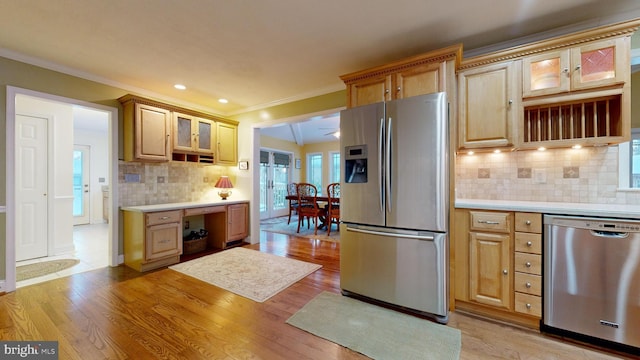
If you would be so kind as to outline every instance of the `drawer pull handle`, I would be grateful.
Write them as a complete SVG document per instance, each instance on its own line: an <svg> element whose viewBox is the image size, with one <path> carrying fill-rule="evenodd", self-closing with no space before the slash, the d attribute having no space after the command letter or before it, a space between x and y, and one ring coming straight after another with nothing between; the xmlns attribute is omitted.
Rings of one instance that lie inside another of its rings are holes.
<svg viewBox="0 0 640 360"><path fill-rule="evenodd" d="M503 272L504 275L507 275L508 274L508 270L506 269L504 269Z"/></svg>
<svg viewBox="0 0 640 360"><path fill-rule="evenodd" d="M526 262L525 265L527 268L530 268L532 264L530 262Z"/></svg>
<svg viewBox="0 0 640 360"><path fill-rule="evenodd" d="M531 241L527 241L526 245L528 246L526 247L532 247L532 242Z"/></svg>
<svg viewBox="0 0 640 360"><path fill-rule="evenodd" d="M161 220L171 219L170 218L169 216L164 216L160 218L162 219Z"/></svg>
<svg viewBox="0 0 640 360"><path fill-rule="evenodd" d="M485 224L496 225L500 224L499 222L486 220L478 220L478 223Z"/></svg>
<svg viewBox="0 0 640 360"><path fill-rule="evenodd" d="M532 305L529 303L527 303L526 306L527 309L531 309Z"/></svg>
<svg viewBox="0 0 640 360"><path fill-rule="evenodd" d="M530 220L526 220L525 223L527 225L531 225L531 221Z"/></svg>
<svg viewBox="0 0 640 360"><path fill-rule="evenodd" d="M527 288L531 288L531 283L530 282L526 282L525 287Z"/></svg>
<svg viewBox="0 0 640 360"><path fill-rule="evenodd" d="M166 239L158 241L158 243L163 244L168 243L172 240L168 239Z"/></svg>

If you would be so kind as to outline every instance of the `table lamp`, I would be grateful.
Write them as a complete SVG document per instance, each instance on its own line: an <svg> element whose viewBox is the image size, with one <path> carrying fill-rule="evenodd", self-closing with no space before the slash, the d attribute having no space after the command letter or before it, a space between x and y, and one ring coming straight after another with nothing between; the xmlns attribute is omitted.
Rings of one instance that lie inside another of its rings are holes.
<svg viewBox="0 0 640 360"><path fill-rule="evenodd" d="M221 176L217 181L214 187L219 189L218 194L222 199L222 200L226 200L229 195L231 195L231 191L227 189L229 189L233 188L233 186L231 182L228 177L229 176Z"/></svg>

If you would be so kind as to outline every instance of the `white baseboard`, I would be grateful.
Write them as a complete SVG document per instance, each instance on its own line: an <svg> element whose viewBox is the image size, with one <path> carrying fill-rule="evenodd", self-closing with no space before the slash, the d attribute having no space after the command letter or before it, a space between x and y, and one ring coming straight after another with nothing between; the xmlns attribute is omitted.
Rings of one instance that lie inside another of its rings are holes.
<svg viewBox="0 0 640 360"><path fill-rule="evenodd" d="M6 292L5 281L6 280L0 280L0 293L5 292Z"/></svg>

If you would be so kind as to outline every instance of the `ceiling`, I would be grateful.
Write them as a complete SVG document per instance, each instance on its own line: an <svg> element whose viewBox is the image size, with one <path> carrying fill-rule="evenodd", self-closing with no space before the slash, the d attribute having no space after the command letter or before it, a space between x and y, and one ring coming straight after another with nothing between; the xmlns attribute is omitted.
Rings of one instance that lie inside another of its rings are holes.
<svg viewBox="0 0 640 360"><path fill-rule="evenodd" d="M179 1L137 0L88 1L84 0L0 0L0 55L119 87L131 92L226 116L345 89L340 75L379 65L457 43L463 43L466 56L490 45L511 41L556 29L565 32L640 17L640 0L450 0L446 1L432 0L326 0L319 2L295 0L183 0ZM184 84L188 89L179 91L172 86L177 83ZM219 98L229 99L227 104L218 103Z"/></svg>

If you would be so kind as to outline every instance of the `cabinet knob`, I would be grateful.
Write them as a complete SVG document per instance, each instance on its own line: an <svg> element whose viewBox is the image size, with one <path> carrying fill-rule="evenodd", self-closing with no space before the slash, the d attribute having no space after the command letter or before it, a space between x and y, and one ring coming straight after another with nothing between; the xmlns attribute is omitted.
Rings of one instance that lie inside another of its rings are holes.
<svg viewBox="0 0 640 360"><path fill-rule="evenodd" d="M531 288L531 283L530 282L526 282L525 285L526 288Z"/></svg>
<svg viewBox="0 0 640 360"><path fill-rule="evenodd" d="M505 269L502 271L504 275L507 275L508 274L508 270L506 269Z"/></svg>
<svg viewBox="0 0 640 360"><path fill-rule="evenodd" d="M527 303L526 306L527 309L531 309L532 305L529 303Z"/></svg>
<svg viewBox="0 0 640 360"><path fill-rule="evenodd" d="M401 87L397 87L396 91L399 92L401 91Z"/></svg>
<svg viewBox="0 0 640 360"><path fill-rule="evenodd" d="M530 262L526 262L525 265L527 268L530 268L532 264Z"/></svg>
<svg viewBox="0 0 640 360"><path fill-rule="evenodd" d="M530 220L526 220L525 223L527 225L531 225L532 222Z"/></svg>
<svg viewBox="0 0 640 360"><path fill-rule="evenodd" d="M388 94L390 92L389 89L385 89L385 94Z"/></svg>
<svg viewBox="0 0 640 360"><path fill-rule="evenodd" d="M531 241L527 241L526 246L528 247L532 247L532 242Z"/></svg>
<svg viewBox="0 0 640 360"><path fill-rule="evenodd" d="M508 100L508 104L510 107L513 103L513 100L511 99Z"/></svg>
<svg viewBox="0 0 640 360"><path fill-rule="evenodd" d="M581 65L579 63L575 68L576 72L577 71L581 69Z"/></svg>
<svg viewBox="0 0 640 360"><path fill-rule="evenodd" d="M565 68L561 71L564 73L568 73L569 71L569 69L567 68Z"/></svg>

